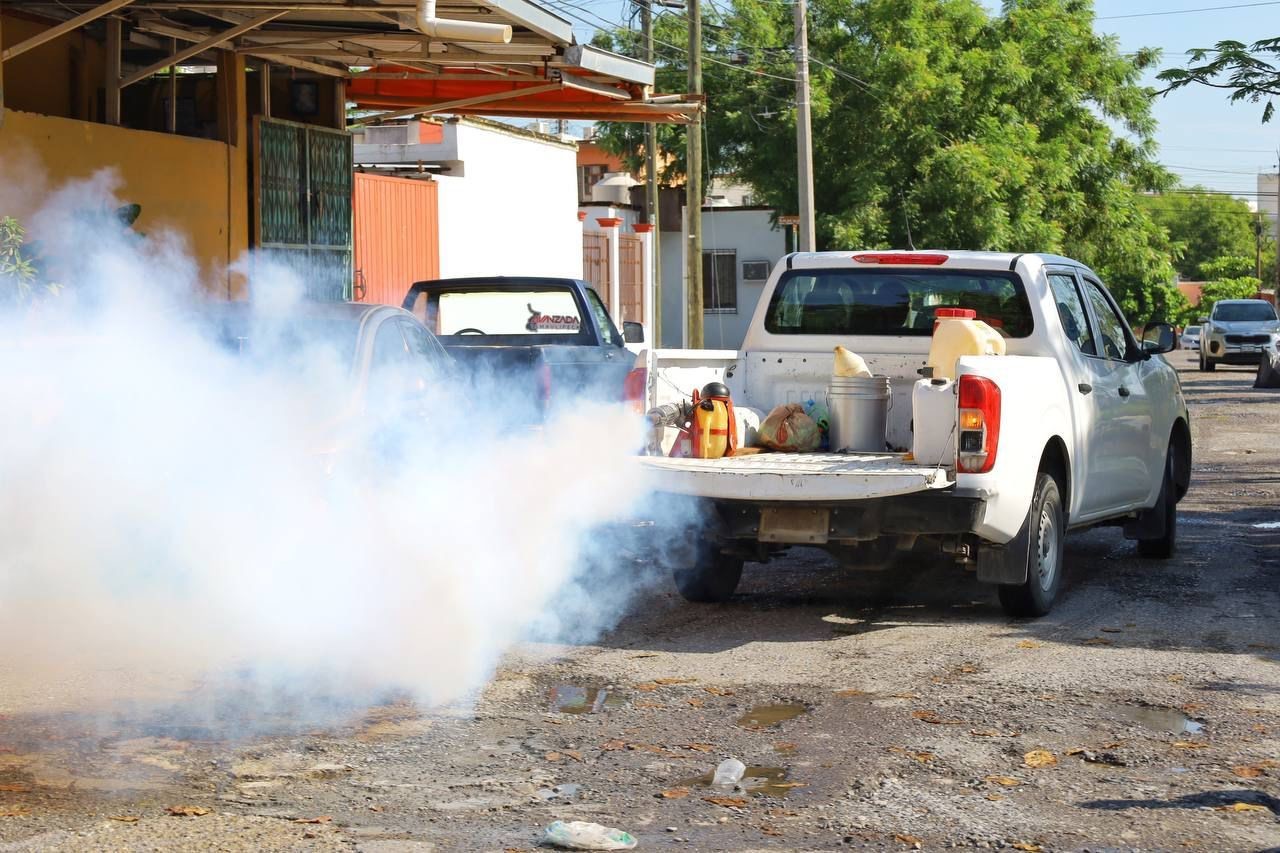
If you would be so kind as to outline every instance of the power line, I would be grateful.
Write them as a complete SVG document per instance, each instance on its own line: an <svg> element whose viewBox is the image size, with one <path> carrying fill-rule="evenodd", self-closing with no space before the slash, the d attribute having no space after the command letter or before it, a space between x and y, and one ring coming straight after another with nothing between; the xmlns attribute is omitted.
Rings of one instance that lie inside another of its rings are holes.
<svg viewBox="0 0 1280 853"><path fill-rule="evenodd" d="M1095 17L1096 21L1128 19L1197 13L1204 12L1261 7L1280 5L1280 0L1264 0L1264 2L1255 2L1177 10L1170 10Z"/></svg>

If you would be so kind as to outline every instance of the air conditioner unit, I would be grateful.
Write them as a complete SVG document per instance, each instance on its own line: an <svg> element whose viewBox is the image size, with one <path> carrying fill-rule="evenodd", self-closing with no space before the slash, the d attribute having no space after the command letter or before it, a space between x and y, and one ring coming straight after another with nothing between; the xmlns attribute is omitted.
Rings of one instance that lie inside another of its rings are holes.
<svg viewBox="0 0 1280 853"><path fill-rule="evenodd" d="M764 281L768 279L772 264L766 260L742 261L742 277L743 281Z"/></svg>
<svg viewBox="0 0 1280 853"><path fill-rule="evenodd" d="M364 130L364 143L380 145L409 145L418 143L419 130L417 121L404 124L370 126Z"/></svg>

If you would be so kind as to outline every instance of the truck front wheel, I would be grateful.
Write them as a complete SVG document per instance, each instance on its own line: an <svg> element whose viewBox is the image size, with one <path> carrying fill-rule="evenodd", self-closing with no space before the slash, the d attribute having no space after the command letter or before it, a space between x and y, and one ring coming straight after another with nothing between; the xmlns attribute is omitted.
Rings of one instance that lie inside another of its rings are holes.
<svg viewBox="0 0 1280 853"><path fill-rule="evenodd" d="M999 587L999 598L1004 611L1013 617L1036 617L1045 615L1051 610L1061 585L1065 528L1065 520L1059 488L1055 479L1044 471L1037 474L1036 486L1028 518L1029 549L1026 581L1020 584L1004 584Z"/></svg>
<svg viewBox="0 0 1280 853"><path fill-rule="evenodd" d="M1201 348L1199 352L1199 371L1206 372L1214 371L1217 365L1216 361L1207 357L1203 348Z"/></svg>
<svg viewBox="0 0 1280 853"><path fill-rule="evenodd" d="M715 544L698 546L696 562L692 567L674 569L673 576L678 592L688 601L700 603L721 603L729 600L735 592L740 580L744 562L742 558L723 554Z"/></svg>

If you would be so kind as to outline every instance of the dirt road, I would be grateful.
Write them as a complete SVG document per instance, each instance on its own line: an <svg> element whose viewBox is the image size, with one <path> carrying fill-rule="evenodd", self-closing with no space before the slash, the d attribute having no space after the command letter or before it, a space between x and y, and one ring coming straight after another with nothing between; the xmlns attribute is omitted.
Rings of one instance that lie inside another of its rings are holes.
<svg viewBox="0 0 1280 853"><path fill-rule="evenodd" d="M446 850L533 850L542 828L555 819L598 821L636 834L641 849L762 850L1001 848L1023 850L1261 850L1280 847L1280 530L1266 525L1280 521L1280 393L1254 391L1244 369L1198 374L1181 352L1174 356L1191 402L1196 457L1192 491L1180 508L1180 553L1169 562L1140 559L1114 528L1079 534L1068 539L1069 585L1053 615L1034 622L1003 617L992 592L949 565L922 566L907 575L850 576L813 551L748 569L738 596L728 606L687 605L662 584L640 599L618 629L593 646L524 648L510 658L473 709L429 713L393 700L352 721L312 731L227 741L227 732L126 712L90 725L79 715L34 715L12 707L0 720L0 850L100 848ZM730 755L753 767L747 791L712 791L698 779ZM204 816L169 816L174 804L210 810Z"/></svg>

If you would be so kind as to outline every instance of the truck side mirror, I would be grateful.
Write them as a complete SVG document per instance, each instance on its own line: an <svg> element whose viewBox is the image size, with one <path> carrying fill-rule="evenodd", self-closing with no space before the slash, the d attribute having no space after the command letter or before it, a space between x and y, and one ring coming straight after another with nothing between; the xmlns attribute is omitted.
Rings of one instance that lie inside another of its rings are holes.
<svg viewBox="0 0 1280 853"><path fill-rule="evenodd" d="M623 338L626 343L644 343L644 331L641 323L632 321L623 321Z"/></svg>
<svg viewBox="0 0 1280 853"><path fill-rule="evenodd" d="M1170 352L1176 348L1176 336L1173 328L1169 323L1156 321L1146 324L1142 333L1142 350L1148 354L1158 354Z"/></svg>

